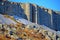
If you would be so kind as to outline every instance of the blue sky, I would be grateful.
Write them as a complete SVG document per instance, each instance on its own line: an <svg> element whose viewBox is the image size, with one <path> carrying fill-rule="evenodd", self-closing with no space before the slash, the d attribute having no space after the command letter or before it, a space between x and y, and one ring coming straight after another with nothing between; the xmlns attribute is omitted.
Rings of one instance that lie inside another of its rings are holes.
<svg viewBox="0 0 60 40"><path fill-rule="evenodd" d="M36 4L40 6L42 6L46 8L52 9L53 10L60 11L60 0L10 0L8 1L17 2L27 3L31 3Z"/></svg>

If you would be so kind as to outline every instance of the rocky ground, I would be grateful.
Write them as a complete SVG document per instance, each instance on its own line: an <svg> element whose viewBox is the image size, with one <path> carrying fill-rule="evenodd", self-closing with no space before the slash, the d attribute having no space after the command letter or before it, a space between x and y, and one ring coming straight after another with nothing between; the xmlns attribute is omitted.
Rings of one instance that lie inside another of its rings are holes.
<svg viewBox="0 0 60 40"><path fill-rule="evenodd" d="M42 25L34 24L35 23L28 24L26 25L19 21L19 22L14 19L14 17L10 16L9 17L7 15L4 15L4 17L3 18L8 18L12 20L15 22L11 23L11 21L10 22L8 22L8 24L6 24L7 22L4 23L4 24L0 23L0 40L60 40L60 37L59 34L58 34L59 32L58 33L57 32L41 25ZM0 20L1 21L1 19ZM8 20L8 19L7 20ZM6 21L6 20L5 20ZM10 23L10 24L9 24Z"/></svg>

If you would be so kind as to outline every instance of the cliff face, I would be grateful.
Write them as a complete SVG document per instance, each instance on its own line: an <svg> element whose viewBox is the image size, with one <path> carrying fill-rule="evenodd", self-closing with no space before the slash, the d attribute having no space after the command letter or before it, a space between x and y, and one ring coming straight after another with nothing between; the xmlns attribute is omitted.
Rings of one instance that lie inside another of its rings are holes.
<svg viewBox="0 0 60 40"><path fill-rule="evenodd" d="M54 12L53 15L53 25L55 28L55 29L60 31L60 13L58 13Z"/></svg>
<svg viewBox="0 0 60 40"><path fill-rule="evenodd" d="M26 3L28 4L20 3L13 2L5 1L1 1L0 4L0 13L4 14L8 14L14 16L15 15L23 18L28 20L37 24L48 26L50 28L55 30L59 30L60 29L59 25L60 26L59 22L60 23L59 19L60 21L60 14L52 10L45 8L37 6L39 5L32 4Z"/></svg>
<svg viewBox="0 0 60 40"><path fill-rule="evenodd" d="M22 9L20 4L15 5L17 4L16 3L12 3L7 1L3 1L5 2L0 2L0 12L6 14L12 15L16 15L20 17L22 17L26 19L27 19L26 15L25 14L23 9Z"/></svg>

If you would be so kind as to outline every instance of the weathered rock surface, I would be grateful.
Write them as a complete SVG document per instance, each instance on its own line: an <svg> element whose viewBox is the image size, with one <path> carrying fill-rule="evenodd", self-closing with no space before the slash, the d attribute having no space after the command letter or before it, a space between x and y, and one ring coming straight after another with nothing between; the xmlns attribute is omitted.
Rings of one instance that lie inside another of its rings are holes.
<svg viewBox="0 0 60 40"><path fill-rule="evenodd" d="M56 40L56 32L50 29L46 27L45 28L41 25L40 25L33 23L25 25L26 24L20 23L23 21L19 22L21 21L18 22L14 19L15 20L16 24L9 24L11 25L5 24L1 24L0 22L0 33L1 37L0 35L0 40L5 40L3 39L8 40ZM6 15L5 17L10 19L13 20L13 19L12 19ZM47 28L48 30L45 29Z"/></svg>

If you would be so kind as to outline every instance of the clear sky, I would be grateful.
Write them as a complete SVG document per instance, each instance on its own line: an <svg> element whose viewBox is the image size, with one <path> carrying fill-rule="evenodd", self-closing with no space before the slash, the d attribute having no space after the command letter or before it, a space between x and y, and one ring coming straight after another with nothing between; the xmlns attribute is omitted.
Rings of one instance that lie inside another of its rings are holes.
<svg viewBox="0 0 60 40"><path fill-rule="evenodd" d="M8 1L17 2L27 3L31 3L36 4L40 6L42 6L46 8L52 9L53 10L60 11L60 0L10 0Z"/></svg>

